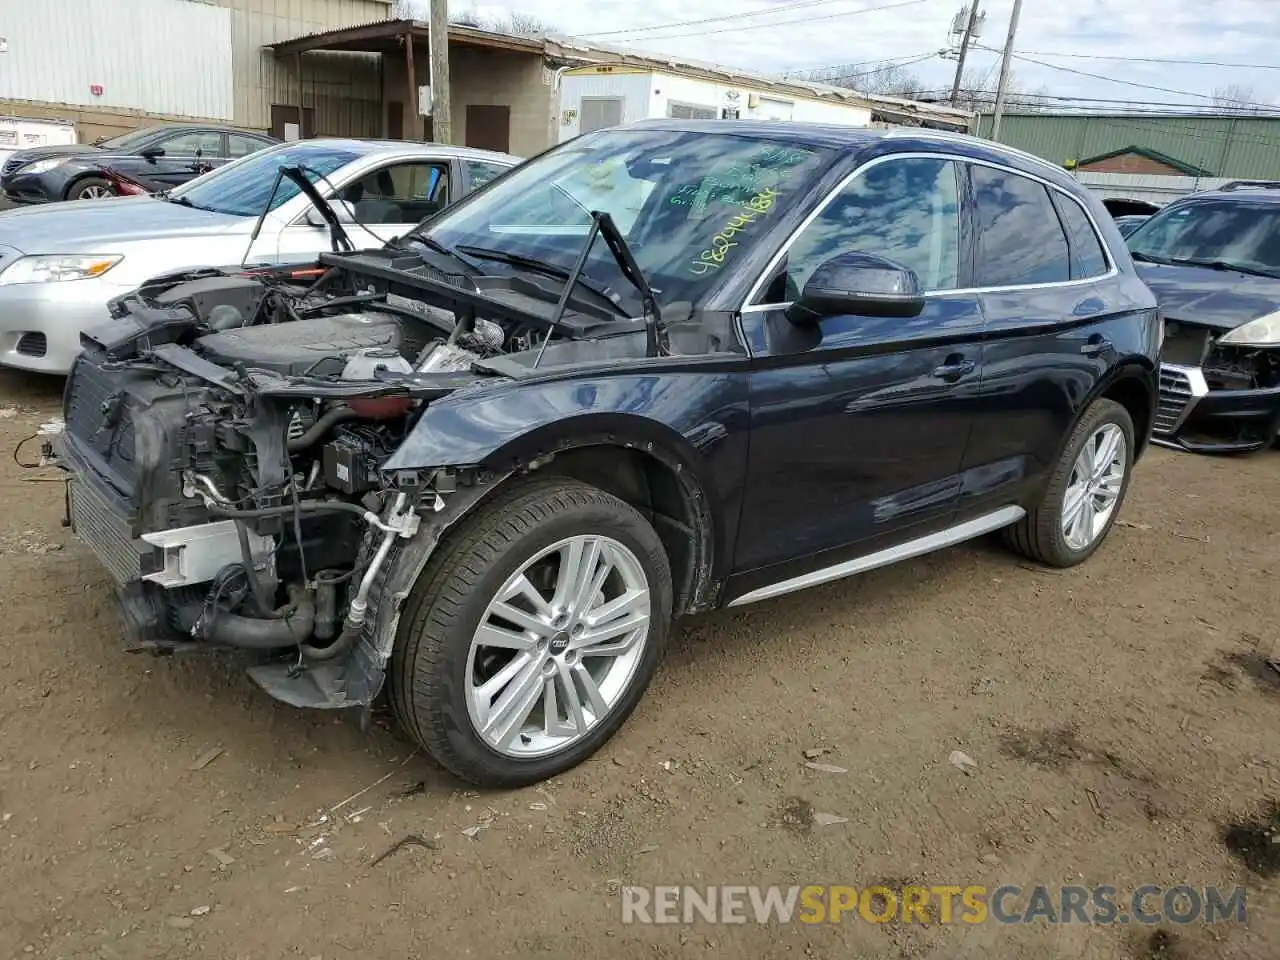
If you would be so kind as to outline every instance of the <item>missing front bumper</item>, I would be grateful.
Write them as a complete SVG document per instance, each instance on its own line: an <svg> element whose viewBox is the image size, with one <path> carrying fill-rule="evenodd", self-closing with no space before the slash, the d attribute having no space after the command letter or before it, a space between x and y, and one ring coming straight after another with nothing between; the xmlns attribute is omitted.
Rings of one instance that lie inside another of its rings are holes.
<svg viewBox="0 0 1280 960"><path fill-rule="evenodd" d="M1153 429L1153 442L1187 451L1207 453L1246 453L1266 448L1274 442L1280 429L1280 387L1249 389L1211 389L1200 367L1177 364L1162 364L1160 375L1160 396Z"/></svg>

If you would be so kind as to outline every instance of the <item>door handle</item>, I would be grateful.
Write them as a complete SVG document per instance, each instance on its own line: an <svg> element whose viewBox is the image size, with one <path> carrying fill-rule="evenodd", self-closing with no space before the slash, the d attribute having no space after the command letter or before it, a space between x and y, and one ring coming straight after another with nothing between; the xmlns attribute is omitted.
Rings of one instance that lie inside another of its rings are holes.
<svg viewBox="0 0 1280 960"><path fill-rule="evenodd" d="M1094 334L1085 344L1080 347L1081 354L1090 357L1095 357L1110 352L1114 349L1113 343L1100 335Z"/></svg>
<svg viewBox="0 0 1280 960"><path fill-rule="evenodd" d="M974 371L976 366L975 362L957 355L949 356L945 363L935 368L932 373L933 377L949 382L953 382Z"/></svg>

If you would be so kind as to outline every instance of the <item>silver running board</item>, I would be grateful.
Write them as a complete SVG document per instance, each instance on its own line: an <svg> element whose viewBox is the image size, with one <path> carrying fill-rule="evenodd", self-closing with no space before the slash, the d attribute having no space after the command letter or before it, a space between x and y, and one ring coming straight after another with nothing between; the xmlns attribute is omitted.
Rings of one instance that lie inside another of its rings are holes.
<svg viewBox="0 0 1280 960"><path fill-rule="evenodd" d="M731 601L728 606L738 606L778 596L889 565L951 546L1013 524L1025 516L1025 510L1018 506L1007 506L991 513L925 536L857 558L753 590Z"/></svg>

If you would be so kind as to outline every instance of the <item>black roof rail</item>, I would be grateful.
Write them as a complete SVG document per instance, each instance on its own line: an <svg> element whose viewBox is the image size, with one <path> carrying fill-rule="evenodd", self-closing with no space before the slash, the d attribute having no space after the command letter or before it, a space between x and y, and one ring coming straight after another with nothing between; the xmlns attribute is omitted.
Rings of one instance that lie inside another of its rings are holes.
<svg viewBox="0 0 1280 960"><path fill-rule="evenodd" d="M1218 188L1221 191L1231 191L1245 189L1280 189L1280 181L1256 180L1237 180L1226 183Z"/></svg>

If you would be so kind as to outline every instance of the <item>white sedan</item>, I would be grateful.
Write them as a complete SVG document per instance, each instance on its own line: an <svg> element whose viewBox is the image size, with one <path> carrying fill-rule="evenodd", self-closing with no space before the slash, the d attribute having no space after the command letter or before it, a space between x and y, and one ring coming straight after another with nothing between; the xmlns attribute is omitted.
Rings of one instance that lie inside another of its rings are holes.
<svg viewBox="0 0 1280 960"><path fill-rule="evenodd" d="M309 200L290 179L276 177L281 167L300 166L325 197L345 201L335 205L355 246L375 246L410 231L416 224L522 161L510 155L436 144L329 139L285 143L244 157L164 194L38 206L0 212L0 365L53 374L66 374L80 349L79 332L107 318L106 302L159 274L196 267L302 262L330 248L329 229ZM257 237L250 240L263 210L267 210Z"/></svg>

